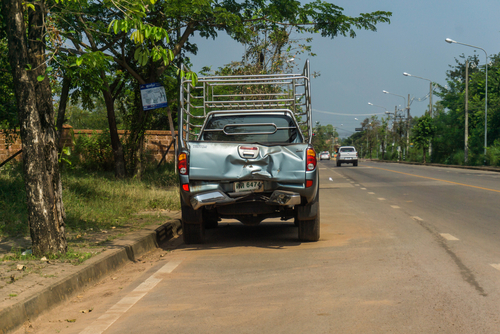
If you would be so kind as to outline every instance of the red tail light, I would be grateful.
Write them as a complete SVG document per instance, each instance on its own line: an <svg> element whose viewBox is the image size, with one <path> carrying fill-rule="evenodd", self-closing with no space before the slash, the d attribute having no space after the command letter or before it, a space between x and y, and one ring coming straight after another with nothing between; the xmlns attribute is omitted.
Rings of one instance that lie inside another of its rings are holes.
<svg viewBox="0 0 500 334"><path fill-rule="evenodd" d="M178 168L179 174L184 175L188 175L187 156L187 154L185 153L180 153L178 157Z"/></svg>
<svg viewBox="0 0 500 334"><path fill-rule="evenodd" d="M307 171L311 171L315 169L317 164L316 154L313 148L312 147L308 147L307 150L306 169Z"/></svg>

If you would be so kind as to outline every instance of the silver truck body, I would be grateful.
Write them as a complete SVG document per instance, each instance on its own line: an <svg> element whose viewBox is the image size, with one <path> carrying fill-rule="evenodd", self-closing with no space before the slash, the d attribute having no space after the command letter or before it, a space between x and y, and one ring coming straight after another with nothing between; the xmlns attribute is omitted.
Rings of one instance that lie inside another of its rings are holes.
<svg viewBox="0 0 500 334"><path fill-rule="evenodd" d="M316 218L319 186L315 155L311 145L312 131L309 72L309 64L307 61L303 74L295 74L201 77L195 87L190 80L182 79L180 99L179 125L180 191L184 225L191 229L195 223L200 225L226 218L235 218L246 224L254 225L267 218L276 217L287 219L310 220ZM310 164L314 153L314 169Z"/></svg>

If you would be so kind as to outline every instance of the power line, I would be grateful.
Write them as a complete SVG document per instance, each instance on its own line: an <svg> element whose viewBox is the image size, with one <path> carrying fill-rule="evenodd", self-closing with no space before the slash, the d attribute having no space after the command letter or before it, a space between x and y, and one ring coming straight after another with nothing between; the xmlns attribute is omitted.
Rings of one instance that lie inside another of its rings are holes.
<svg viewBox="0 0 500 334"><path fill-rule="evenodd" d="M354 116L352 117L359 116L367 116L378 115L382 115L386 114L384 112L380 113L376 113L360 114L350 114L338 113L326 111L318 110L313 108L312 110L316 112L330 114L340 116Z"/></svg>

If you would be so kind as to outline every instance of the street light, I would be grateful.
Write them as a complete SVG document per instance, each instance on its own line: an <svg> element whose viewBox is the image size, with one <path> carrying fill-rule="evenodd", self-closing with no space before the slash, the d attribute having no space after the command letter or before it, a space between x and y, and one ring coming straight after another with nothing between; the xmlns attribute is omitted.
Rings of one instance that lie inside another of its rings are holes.
<svg viewBox="0 0 500 334"><path fill-rule="evenodd" d="M432 119L432 101L433 85L432 81L429 79L413 75L410 74L406 72L404 72L403 75L405 76L418 78L424 80L426 80L430 82L430 86L429 105L429 114ZM432 163L432 141L430 141L429 146L429 156Z"/></svg>
<svg viewBox="0 0 500 334"><path fill-rule="evenodd" d="M387 113L387 108L386 108L382 106L376 105L370 102L368 102L368 105L374 106L385 109Z"/></svg>
<svg viewBox="0 0 500 334"><path fill-rule="evenodd" d="M403 96L397 94L391 93L385 90L383 90L384 95L385 94L388 94L398 96L404 99L405 103L406 106L406 98Z"/></svg>
<svg viewBox="0 0 500 334"><path fill-rule="evenodd" d="M404 76L413 77L429 81L430 83L430 102L429 111L431 118L432 116L432 103L433 85L432 80L421 77L409 74L410 73L404 72L403 74Z"/></svg>
<svg viewBox="0 0 500 334"><path fill-rule="evenodd" d="M446 42L452 44L450 43L458 44L478 49L482 50L485 54L486 58L485 68L486 68L485 72L486 76L485 83L485 115L484 136L484 165L486 165L487 142L487 103L488 81L488 56L486 51L482 48L475 46L455 41L449 38L444 39Z"/></svg>

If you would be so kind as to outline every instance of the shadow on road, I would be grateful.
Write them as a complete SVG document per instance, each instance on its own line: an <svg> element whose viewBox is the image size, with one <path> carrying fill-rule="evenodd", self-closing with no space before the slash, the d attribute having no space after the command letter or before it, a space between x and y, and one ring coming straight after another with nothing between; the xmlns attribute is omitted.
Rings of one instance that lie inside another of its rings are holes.
<svg viewBox="0 0 500 334"><path fill-rule="evenodd" d="M267 220L256 226L247 226L235 220L222 220L217 228L213 229L207 229L205 232L205 244L190 245L182 244L178 248L189 250L208 249L224 249L234 247L250 247L272 249L282 249L293 246L298 246L302 244L298 239L298 230L293 224L293 220L282 222L278 220Z"/></svg>

